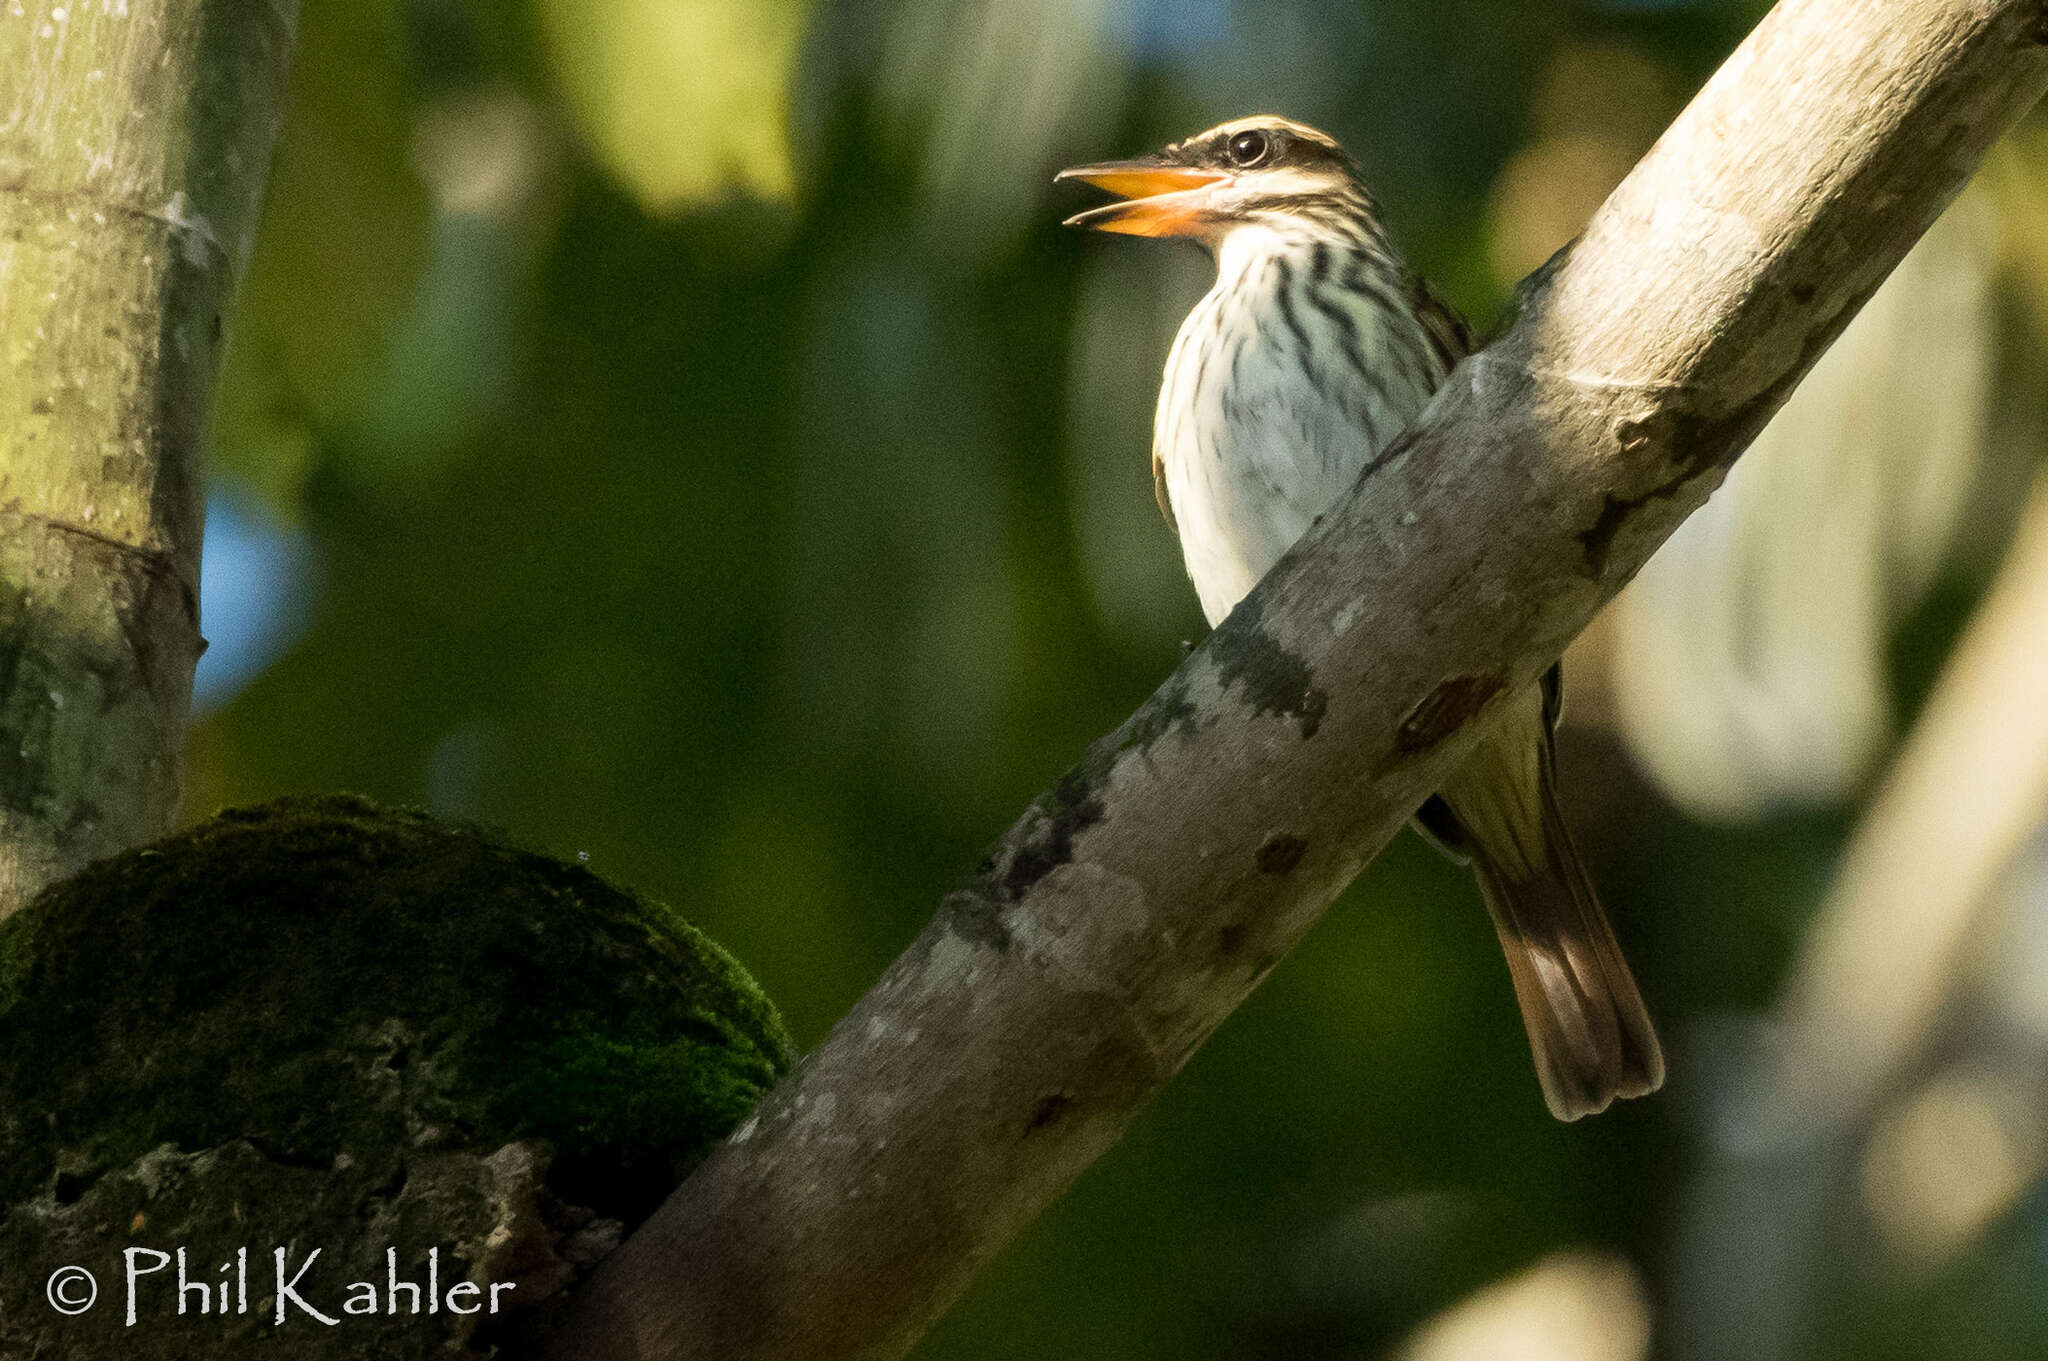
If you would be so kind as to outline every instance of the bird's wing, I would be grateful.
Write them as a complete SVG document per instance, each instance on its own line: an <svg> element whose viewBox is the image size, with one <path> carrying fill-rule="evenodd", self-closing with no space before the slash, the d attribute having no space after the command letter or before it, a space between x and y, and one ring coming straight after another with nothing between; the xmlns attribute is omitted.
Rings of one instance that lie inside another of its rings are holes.
<svg viewBox="0 0 2048 1361"><path fill-rule="evenodd" d="M1411 280L1412 296L1416 311L1438 359L1446 373L1471 352L1473 345L1469 326L1457 311L1437 298L1422 279L1416 277Z"/></svg>
<svg viewBox="0 0 2048 1361"><path fill-rule="evenodd" d="M1152 469L1156 502L1170 530L1177 535L1179 528L1172 506L1164 459L1155 446L1152 456Z"/></svg>

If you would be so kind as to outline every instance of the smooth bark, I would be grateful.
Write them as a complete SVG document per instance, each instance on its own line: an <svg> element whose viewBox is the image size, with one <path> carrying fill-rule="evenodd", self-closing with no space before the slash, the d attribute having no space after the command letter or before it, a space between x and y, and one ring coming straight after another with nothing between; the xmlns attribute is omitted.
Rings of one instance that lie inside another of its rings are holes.
<svg viewBox="0 0 2048 1361"><path fill-rule="evenodd" d="M0 917L87 861L167 832L178 807L181 743L199 651L200 439L222 345L222 318L250 241L280 117L297 0L29 0L0 8Z"/></svg>

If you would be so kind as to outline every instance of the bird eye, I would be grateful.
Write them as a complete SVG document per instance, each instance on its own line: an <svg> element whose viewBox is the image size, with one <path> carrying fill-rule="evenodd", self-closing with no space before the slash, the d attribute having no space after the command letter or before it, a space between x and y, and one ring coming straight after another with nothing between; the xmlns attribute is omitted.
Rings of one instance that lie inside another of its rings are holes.
<svg viewBox="0 0 2048 1361"><path fill-rule="evenodd" d="M1266 158L1270 150L1270 139L1265 132L1257 130L1247 130L1233 136L1228 145L1228 154L1236 165L1247 168L1257 164Z"/></svg>

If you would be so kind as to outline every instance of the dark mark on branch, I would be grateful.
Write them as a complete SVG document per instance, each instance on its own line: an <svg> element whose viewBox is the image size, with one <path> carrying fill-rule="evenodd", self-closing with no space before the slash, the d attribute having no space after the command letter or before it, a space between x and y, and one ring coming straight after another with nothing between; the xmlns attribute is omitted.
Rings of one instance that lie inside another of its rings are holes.
<svg viewBox="0 0 2048 1361"><path fill-rule="evenodd" d="M1709 460L1703 465L1688 464L1673 476L1639 496L1625 497L1603 494L1602 507L1593 524L1578 535L1584 554L1588 575L1596 579L1604 576L1614 542L1633 514L1654 501L1674 496L1700 475L1717 467L1724 471L1748 444L1746 440L1723 458ZM1699 449L1701 445L1681 443L1674 447Z"/></svg>
<svg viewBox="0 0 2048 1361"><path fill-rule="evenodd" d="M1012 937L1001 918L1002 906L981 893L970 890L963 890L948 895L941 904L941 910L953 934L969 942L982 945L1001 953L1007 953Z"/></svg>
<svg viewBox="0 0 2048 1361"><path fill-rule="evenodd" d="M1370 477L1403 456L1419 440L1419 431L1412 427L1404 431L1369 460L1359 473L1359 480Z"/></svg>
<svg viewBox="0 0 2048 1361"><path fill-rule="evenodd" d="M1040 1100L1029 1119L1025 1131L1026 1136L1040 1132L1064 1119L1076 1105L1073 1099L1063 1093L1053 1093Z"/></svg>
<svg viewBox="0 0 2048 1361"><path fill-rule="evenodd" d="M1233 961L1244 952L1250 930L1250 922L1227 923L1219 929L1217 935L1217 954L1219 961L1227 963Z"/></svg>
<svg viewBox="0 0 2048 1361"><path fill-rule="evenodd" d="M1005 901L1014 902L1054 869L1072 861L1076 836L1103 819L1105 808L1095 786L1107 776L1107 761L1091 750L1089 759L1064 776L1053 791L1037 799L998 849L994 870L1000 877L1000 893Z"/></svg>
<svg viewBox="0 0 2048 1361"><path fill-rule="evenodd" d="M1261 626L1261 605L1256 592L1239 606L1210 640L1209 649L1217 667L1219 681L1226 690L1236 688L1255 713L1296 718L1303 740L1314 737L1327 711L1328 696L1316 686L1306 662L1271 639Z"/></svg>
<svg viewBox="0 0 2048 1361"><path fill-rule="evenodd" d="M1194 736L1198 730L1196 706L1189 700L1187 680L1176 673L1123 726L1119 750L1147 751L1169 731L1179 730L1184 736Z"/></svg>
<svg viewBox="0 0 2048 1361"><path fill-rule="evenodd" d="M1497 675L1465 675L1446 680L1414 708L1403 721L1397 733L1397 747L1404 753L1418 752L1434 746L1458 730L1504 687L1504 679Z"/></svg>
<svg viewBox="0 0 2048 1361"><path fill-rule="evenodd" d="M1645 504L1644 500L1632 498L1618 498L1611 494L1603 494L1601 510L1594 523L1578 535L1584 555L1588 574L1596 580L1604 575L1607 559L1614 540L1632 511Z"/></svg>
<svg viewBox="0 0 2048 1361"><path fill-rule="evenodd" d="M1671 454L1676 471L1667 479L1637 496L1604 495L1594 523L1579 534L1589 575L1597 579L1605 575L1613 544L1633 513L1653 501L1675 496L1697 477L1726 473L1783 404L1797 384L1869 296L1875 286L1865 288L1824 319L1807 336L1799 359L1772 383L1725 414L1710 416L1676 405L1648 416L1635 418L1616 427L1617 437L1634 453L1640 446L1629 441L1637 435L1653 437Z"/></svg>
<svg viewBox="0 0 2048 1361"><path fill-rule="evenodd" d="M1256 862L1260 873L1272 876L1285 876L1297 866L1308 847L1308 843L1300 837L1288 834L1279 834L1268 839L1256 852Z"/></svg>
<svg viewBox="0 0 2048 1361"><path fill-rule="evenodd" d="M1615 436L1622 450L1630 454L1640 454L1653 447L1668 444L1675 422L1669 412L1654 409L1642 415L1619 420L1614 427Z"/></svg>

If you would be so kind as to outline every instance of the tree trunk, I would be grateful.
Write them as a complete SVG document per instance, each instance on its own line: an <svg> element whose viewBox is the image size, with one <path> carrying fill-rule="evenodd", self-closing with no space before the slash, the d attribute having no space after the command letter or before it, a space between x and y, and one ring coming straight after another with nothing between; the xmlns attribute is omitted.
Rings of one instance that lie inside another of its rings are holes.
<svg viewBox="0 0 2048 1361"><path fill-rule="evenodd" d="M251 240L279 120L297 12L296 0L33 0L0 10L0 917L88 861L168 831L178 807L182 742L194 665L200 652L198 580L203 514L200 457L207 408L222 349L222 320Z"/></svg>

